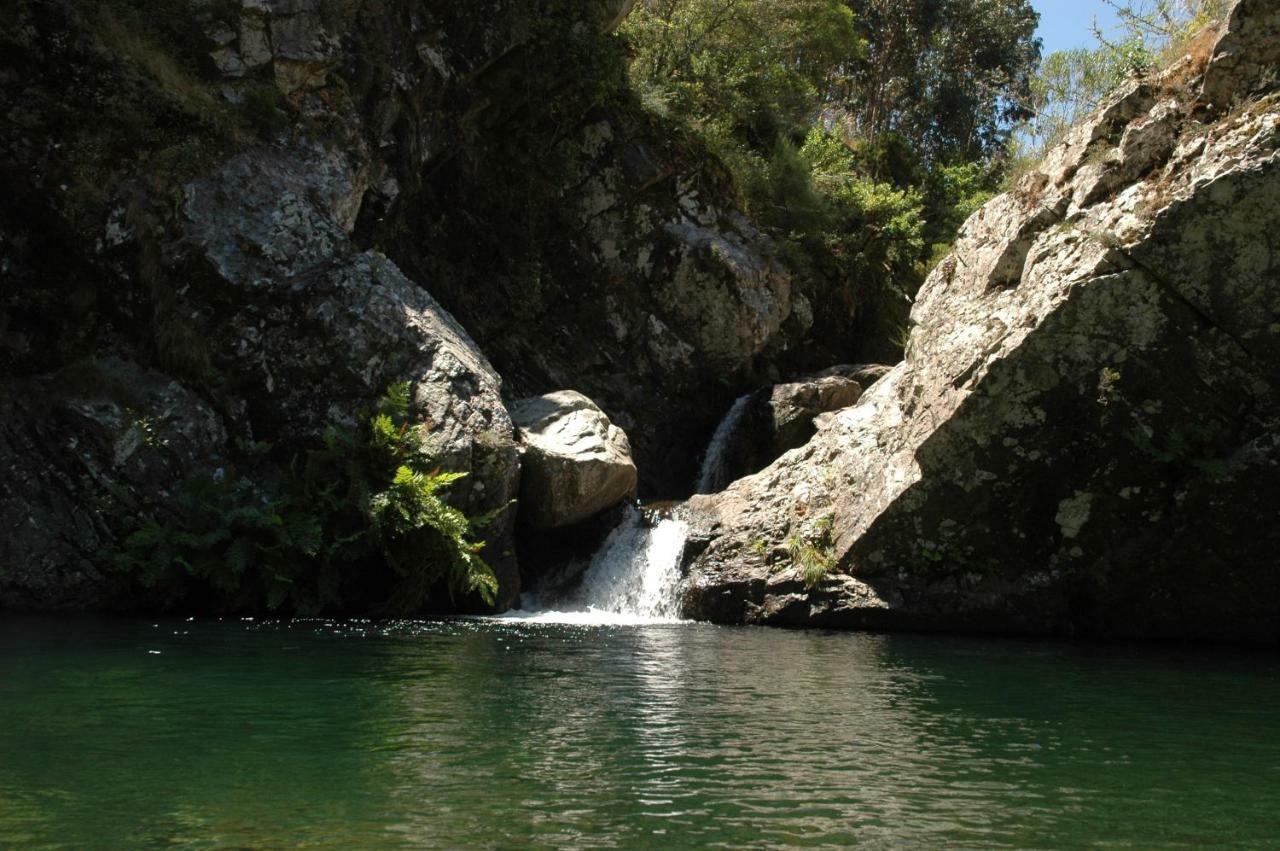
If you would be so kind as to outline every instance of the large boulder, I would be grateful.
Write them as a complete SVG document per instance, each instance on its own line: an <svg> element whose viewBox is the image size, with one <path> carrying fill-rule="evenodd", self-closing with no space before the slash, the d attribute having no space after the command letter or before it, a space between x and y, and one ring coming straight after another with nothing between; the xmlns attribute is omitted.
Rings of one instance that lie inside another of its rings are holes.
<svg viewBox="0 0 1280 851"><path fill-rule="evenodd" d="M394 263L376 251L361 251L350 243L352 197L360 197L360 177L343 158L321 146L303 145L242 153L206 179L187 186L183 209L184 238L168 261L182 284L163 299L171 312L162 317L173 338L183 340L183 357L206 368L204 382L222 410L231 412L241 436L276 443L319 437L332 424L352 425L393 383L411 383L414 414L428 427L428 449L442 469L470 474L451 488L449 498L471 515L489 514L502 508L517 496L519 466L511 421L500 395L502 381L467 333L422 287L407 278ZM488 558L499 577L501 606L511 605L518 597L519 583L511 537L515 519L505 511L486 529Z"/></svg>
<svg viewBox="0 0 1280 851"><path fill-rule="evenodd" d="M510 409L519 434L523 466L519 519L534 529L553 529L581 523L635 496L637 473L627 436L587 397L574 391L562 391L515 402Z"/></svg>
<svg viewBox="0 0 1280 851"><path fill-rule="evenodd" d="M1233 103L1274 84L1280 61L1280 5L1271 0L1238 0L1222 35L1215 47L1203 81L1204 96L1209 103L1219 108L1229 108Z"/></svg>
<svg viewBox="0 0 1280 851"><path fill-rule="evenodd" d="M821 419L815 439L721 494L690 501L696 525L685 614L722 621L869 628L959 629L1075 635L1280 642L1280 526L1274 522L1280 491L1280 101L1274 78L1264 91L1243 91L1230 113L1215 99L1196 99L1195 66L1184 62L1164 76L1129 83L1012 190L985 205L964 225L954 252L930 275L914 307L907 357L848 410ZM1263 6L1243 1L1227 30L1235 55L1274 48L1246 17Z"/></svg>

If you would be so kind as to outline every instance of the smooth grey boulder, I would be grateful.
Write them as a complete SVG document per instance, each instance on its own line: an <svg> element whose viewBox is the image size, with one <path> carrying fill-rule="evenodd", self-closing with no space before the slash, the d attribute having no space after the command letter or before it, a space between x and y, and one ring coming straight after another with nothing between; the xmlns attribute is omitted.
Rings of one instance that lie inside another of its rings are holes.
<svg viewBox="0 0 1280 851"><path fill-rule="evenodd" d="M521 481L519 518L521 522L535 529L559 528L579 523L634 497L637 485L637 473L627 436L587 397L574 391L561 391L515 402L509 407L520 439L523 472Z"/></svg>
<svg viewBox="0 0 1280 851"><path fill-rule="evenodd" d="M1193 65L1183 64L1162 76L1129 82L1010 191L976 211L918 296L906 358L845 411L821 418L812 441L722 493L689 501L694 522L685 615L724 622L881 629L936 629L1280 644L1280 309L1280 95L1274 78L1263 90L1243 89L1230 110L1197 97ZM1244 0L1226 30L1233 50L1270 55L1269 28L1250 29L1270 4Z"/></svg>

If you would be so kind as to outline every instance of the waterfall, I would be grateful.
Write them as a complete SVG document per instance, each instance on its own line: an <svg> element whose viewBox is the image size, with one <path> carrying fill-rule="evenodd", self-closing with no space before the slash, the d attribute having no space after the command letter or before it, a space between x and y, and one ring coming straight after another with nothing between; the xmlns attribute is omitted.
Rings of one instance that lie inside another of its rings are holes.
<svg viewBox="0 0 1280 851"><path fill-rule="evenodd" d="M729 483L731 474L728 463L728 454L739 425L749 408L751 395L747 394L737 399L717 427L705 454L700 472L697 493L714 493L722 489Z"/></svg>
<svg viewBox="0 0 1280 851"><path fill-rule="evenodd" d="M611 533L593 557L577 589L562 600L543 600L535 594L524 595L526 609L503 616L508 619L555 623L620 624L668 623L679 621L680 561L688 531L686 522L672 518L662 518L650 523L638 509L633 508Z"/></svg>

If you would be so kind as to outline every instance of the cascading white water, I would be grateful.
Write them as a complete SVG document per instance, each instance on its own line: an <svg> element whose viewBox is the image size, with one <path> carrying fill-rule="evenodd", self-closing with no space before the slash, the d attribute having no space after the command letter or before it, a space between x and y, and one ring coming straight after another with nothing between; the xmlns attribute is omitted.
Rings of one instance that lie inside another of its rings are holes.
<svg viewBox="0 0 1280 851"><path fill-rule="evenodd" d="M638 509L630 509L625 518L611 533L592 559L579 587L564 600L543 600L526 595L527 609L503 616L510 619L540 622L596 624L637 624L678 622L679 615L680 560L688 530L685 521L665 517L650 525Z"/></svg>
<svg viewBox="0 0 1280 851"><path fill-rule="evenodd" d="M749 393L737 399L717 427L706 451L700 471L697 493L713 493L722 489L728 482L729 474L727 462L727 454L740 422L748 410L751 397Z"/></svg>

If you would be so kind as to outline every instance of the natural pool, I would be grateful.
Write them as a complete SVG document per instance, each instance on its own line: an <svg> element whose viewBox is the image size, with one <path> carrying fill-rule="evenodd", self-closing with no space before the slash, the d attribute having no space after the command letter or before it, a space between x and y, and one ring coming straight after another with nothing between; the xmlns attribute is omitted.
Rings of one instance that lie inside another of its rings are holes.
<svg viewBox="0 0 1280 851"><path fill-rule="evenodd" d="M719 628L688 624L621 626L491 621L369 623L8 619L0 625L0 848L282 848L807 846L829 844L1016 847L1267 845L1280 841L1280 658L1227 652Z"/></svg>

